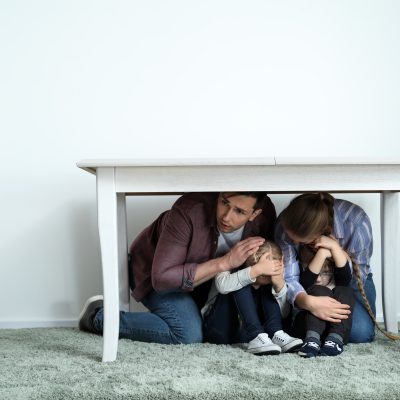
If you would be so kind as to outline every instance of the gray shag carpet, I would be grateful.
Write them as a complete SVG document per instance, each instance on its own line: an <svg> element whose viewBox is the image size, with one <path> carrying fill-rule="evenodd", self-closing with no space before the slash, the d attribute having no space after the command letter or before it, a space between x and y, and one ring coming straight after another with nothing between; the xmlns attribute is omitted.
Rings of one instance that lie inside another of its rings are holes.
<svg viewBox="0 0 400 400"><path fill-rule="evenodd" d="M84 333L72 328L0 330L0 399L108 399L112 400L125 399L252 399L285 400L290 399L347 400L383 400L400 399L400 343L390 341L380 336L371 344L349 344L341 356L329 358L304 359L295 354L285 354L277 356L254 356L237 347L205 344L187 345L162 345L120 340L117 362L111 363L101 363L102 337Z"/></svg>

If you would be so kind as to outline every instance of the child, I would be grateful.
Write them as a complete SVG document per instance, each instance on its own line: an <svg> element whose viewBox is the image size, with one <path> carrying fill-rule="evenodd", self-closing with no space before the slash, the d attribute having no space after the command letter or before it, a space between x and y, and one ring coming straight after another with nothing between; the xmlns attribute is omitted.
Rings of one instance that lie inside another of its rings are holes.
<svg viewBox="0 0 400 400"><path fill-rule="evenodd" d="M328 296L344 304L348 304L352 313L355 299L350 286L352 275L349 259L346 253L332 237L322 235L313 245L301 245L299 251L300 261L303 271L300 277L300 283L309 294L315 296ZM305 341L298 354L303 357L314 357L320 354L324 356L336 356L342 353L349 336L352 322L351 313L348 319L344 319L337 323L320 319L308 311L302 311L296 316L295 325L304 324ZM321 341L325 337L323 346L321 348Z"/></svg>
<svg viewBox="0 0 400 400"><path fill-rule="evenodd" d="M260 247L258 251L246 260L246 267L254 273L257 278L252 280L255 284L244 286L238 285L234 290L230 282L236 273L223 272L217 275L215 281L218 291L223 294L232 292L242 324L249 340L247 351L256 355L270 355L297 350L302 344L302 340L288 335L282 328L282 318L288 315L290 307L286 299L286 292L287 288L283 278L283 272L282 253L279 247L274 243L267 241Z"/></svg>

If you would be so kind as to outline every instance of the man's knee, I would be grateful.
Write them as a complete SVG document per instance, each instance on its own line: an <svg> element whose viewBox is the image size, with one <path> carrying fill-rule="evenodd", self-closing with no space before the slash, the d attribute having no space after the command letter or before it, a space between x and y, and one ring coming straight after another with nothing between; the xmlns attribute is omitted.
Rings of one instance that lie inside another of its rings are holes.
<svg viewBox="0 0 400 400"><path fill-rule="evenodd" d="M177 344L189 344L202 343L203 341L203 334L201 324L200 326L192 327L178 334L174 335Z"/></svg>

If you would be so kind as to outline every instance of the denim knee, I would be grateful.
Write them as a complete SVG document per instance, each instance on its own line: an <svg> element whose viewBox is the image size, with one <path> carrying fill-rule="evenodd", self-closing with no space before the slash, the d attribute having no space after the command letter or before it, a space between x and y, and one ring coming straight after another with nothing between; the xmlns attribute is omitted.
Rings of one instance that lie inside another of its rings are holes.
<svg viewBox="0 0 400 400"><path fill-rule="evenodd" d="M349 338L349 342L354 343L368 343L373 341L375 337L375 330L370 328L372 327L368 324L369 325L358 325L356 326L353 324L350 334Z"/></svg>
<svg viewBox="0 0 400 400"><path fill-rule="evenodd" d="M203 338L202 325L197 323L193 323L191 327L188 329L186 329L178 334L174 334L174 337L178 344L190 344L201 343L203 342Z"/></svg>

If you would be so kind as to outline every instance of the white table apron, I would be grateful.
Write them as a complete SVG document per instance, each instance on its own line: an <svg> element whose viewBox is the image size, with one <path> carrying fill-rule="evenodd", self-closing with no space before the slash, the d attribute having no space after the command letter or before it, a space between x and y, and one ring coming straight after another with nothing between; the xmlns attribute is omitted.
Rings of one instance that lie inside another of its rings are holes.
<svg viewBox="0 0 400 400"><path fill-rule="evenodd" d="M125 195L149 194L153 195L190 192L248 191L266 191L270 193L300 193L308 191L347 192L381 192L381 214L383 307L386 330L397 332L397 294L398 282L397 265L400 261L399 230L400 207L399 203L400 181L400 160L376 159L305 159L272 157L260 159L235 159L128 160L83 160L76 165L96 175L97 187L98 225L100 242L103 277L104 304L103 361L115 361L117 354L119 330L119 310L129 311L130 292L128 280L127 257L128 248Z"/></svg>

